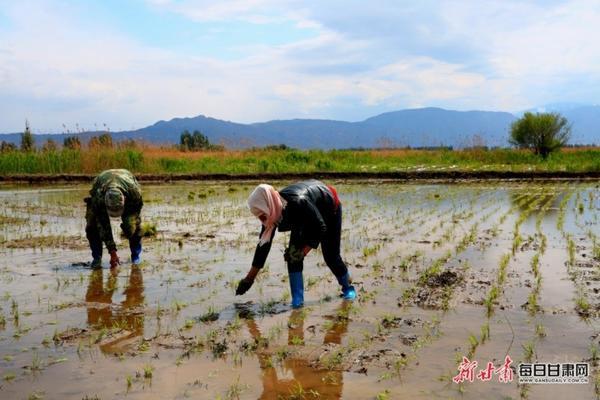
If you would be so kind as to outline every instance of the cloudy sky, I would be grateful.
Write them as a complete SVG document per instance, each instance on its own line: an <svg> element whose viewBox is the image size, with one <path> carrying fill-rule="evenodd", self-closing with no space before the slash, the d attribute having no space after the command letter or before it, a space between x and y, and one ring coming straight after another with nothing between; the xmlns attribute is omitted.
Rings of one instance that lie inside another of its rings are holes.
<svg viewBox="0 0 600 400"><path fill-rule="evenodd" d="M292 118L325 118L355 121L386 111L431 106L460 110L469 109L515 111L555 102L600 103L600 3L596 1L519 1L505 0L391 1L199 0L0 0L0 132L18 132L27 118L35 132L61 132L64 127L90 129L106 125L113 130L140 128L160 120L201 114L240 123Z"/></svg>

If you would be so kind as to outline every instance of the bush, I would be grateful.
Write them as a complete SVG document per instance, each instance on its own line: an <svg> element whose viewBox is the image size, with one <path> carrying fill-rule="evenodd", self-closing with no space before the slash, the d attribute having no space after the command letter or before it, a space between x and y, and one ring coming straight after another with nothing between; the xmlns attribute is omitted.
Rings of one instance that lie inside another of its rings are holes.
<svg viewBox="0 0 600 400"><path fill-rule="evenodd" d="M530 112L526 112L523 117L516 121L511 125L511 129L509 142L515 146L532 150L535 154L541 155L545 160L550 153L559 149L566 144L570 137L571 128L566 118L557 113L540 113L534 114Z"/></svg>

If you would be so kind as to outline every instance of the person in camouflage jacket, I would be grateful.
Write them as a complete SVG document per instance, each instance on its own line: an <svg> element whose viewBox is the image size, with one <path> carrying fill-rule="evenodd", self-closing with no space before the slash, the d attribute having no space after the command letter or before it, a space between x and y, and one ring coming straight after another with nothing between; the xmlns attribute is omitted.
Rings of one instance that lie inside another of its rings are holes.
<svg viewBox="0 0 600 400"><path fill-rule="evenodd" d="M90 194L85 200L87 205L86 214L86 234L93 257L92 267L100 267L104 242L111 257L110 262L111 268L117 267L120 263L110 224L110 217L120 217L122 221L121 227L125 236L129 241L132 264L139 264L141 260L141 221L140 214L143 204L140 186L134 176L128 171L124 169L112 169L101 172L94 180Z"/></svg>

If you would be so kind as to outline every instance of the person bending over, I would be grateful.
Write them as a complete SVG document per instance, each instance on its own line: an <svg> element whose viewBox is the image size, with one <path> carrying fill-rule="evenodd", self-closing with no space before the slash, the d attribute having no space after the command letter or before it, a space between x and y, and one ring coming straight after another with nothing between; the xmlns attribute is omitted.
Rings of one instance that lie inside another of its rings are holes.
<svg viewBox="0 0 600 400"><path fill-rule="evenodd" d="M120 264L116 246L114 241L110 223L110 217L116 218L120 217L122 221L121 227L125 236L128 240L131 253L131 262L138 265L141 261L142 246L141 241L141 221L140 214L143 204L140 186L134 176L128 171L124 169L112 169L101 172L94 180L90 193L90 197L84 198L87 205L86 214L86 234L92 254L92 268L100 268L104 243L110 255L110 265L112 269Z"/></svg>
<svg viewBox="0 0 600 400"><path fill-rule="evenodd" d="M342 207L335 189L316 180L309 180L290 185L279 191L267 184L259 184L249 197L248 203L251 213L261 221L262 226L259 243L256 248L250 271L238 284L236 295L242 295L251 287L259 271L265 264L276 230L282 232L291 231L289 245L284 254L284 259L287 263L293 308L302 307L304 303L303 266L303 259L312 249L316 249L321 243L324 260L341 286L342 297L351 300L357 296L352 285L347 267L340 255L340 244L342 220Z"/></svg>

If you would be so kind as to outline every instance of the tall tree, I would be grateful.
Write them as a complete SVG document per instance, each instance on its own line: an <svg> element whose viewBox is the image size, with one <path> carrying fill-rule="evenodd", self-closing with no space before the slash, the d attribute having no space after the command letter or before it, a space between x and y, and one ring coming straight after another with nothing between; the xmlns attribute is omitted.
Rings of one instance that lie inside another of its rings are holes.
<svg viewBox="0 0 600 400"><path fill-rule="evenodd" d="M529 149L543 158L547 158L549 154L561 148L568 142L571 132L571 127L566 118L557 113L536 113L526 112L523 116L511 125L511 129L509 142L513 145L522 148Z"/></svg>
<svg viewBox="0 0 600 400"><path fill-rule="evenodd" d="M25 130L21 135L21 150L25 152L31 152L34 150L35 142L32 133L31 133L28 121L26 121L26 125Z"/></svg>
<svg viewBox="0 0 600 400"><path fill-rule="evenodd" d="M180 146L181 150L186 151L191 150L192 144L192 136L188 130L185 130L181 133L180 138Z"/></svg>

